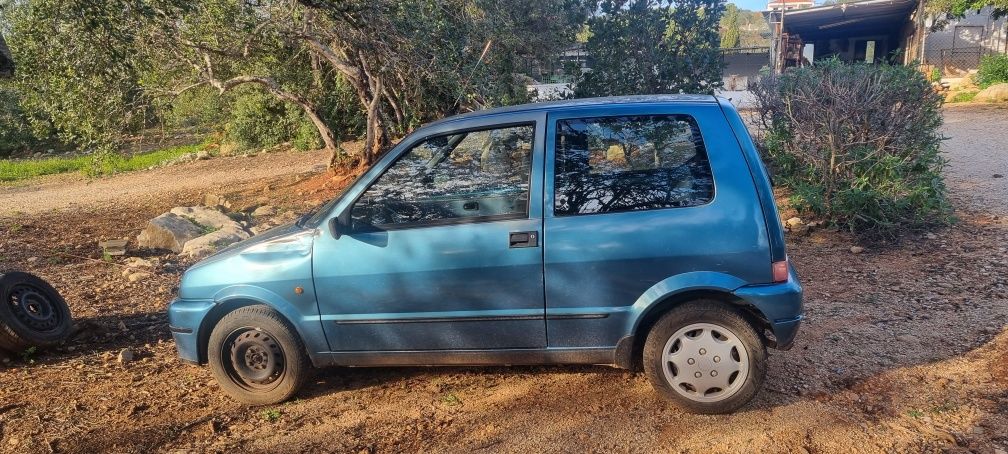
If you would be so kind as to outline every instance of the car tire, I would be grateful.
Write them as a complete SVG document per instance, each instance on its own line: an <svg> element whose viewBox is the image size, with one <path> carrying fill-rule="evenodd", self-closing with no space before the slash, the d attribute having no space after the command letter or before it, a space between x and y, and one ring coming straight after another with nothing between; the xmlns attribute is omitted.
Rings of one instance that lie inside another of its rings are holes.
<svg viewBox="0 0 1008 454"><path fill-rule="evenodd" d="M64 341L71 331L73 325L70 310L62 296L47 282L32 274L21 272L6 272L0 276L0 348L19 353L31 347L43 347L56 345Z"/></svg>
<svg viewBox="0 0 1008 454"><path fill-rule="evenodd" d="M711 300L701 300L683 304L663 315L649 331L643 353L644 370L656 391L681 409L697 414L720 414L733 412L753 399L761 387L765 377L766 365L766 349L758 334L738 310L724 303Z"/></svg>
<svg viewBox="0 0 1008 454"><path fill-rule="evenodd" d="M252 406L270 405L286 401L297 393L306 381L312 369L303 343L291 325L275 309L262 305L254 305L239 308L225 315L213 329L208 344L208 360L211 371L222 390L239 402Z"/></svg>

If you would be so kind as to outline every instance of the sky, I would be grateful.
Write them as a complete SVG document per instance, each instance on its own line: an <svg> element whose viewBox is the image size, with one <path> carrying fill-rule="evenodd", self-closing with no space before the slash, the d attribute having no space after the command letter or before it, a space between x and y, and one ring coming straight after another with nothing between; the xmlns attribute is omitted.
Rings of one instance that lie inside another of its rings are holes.
<svg viewBox="0 0 1008 454"><path fill-rule="evenodd" d="M756 11L761 11L765 9L767 4L767 0L733 0L728 3L733 3L741 9Z"/></svg>

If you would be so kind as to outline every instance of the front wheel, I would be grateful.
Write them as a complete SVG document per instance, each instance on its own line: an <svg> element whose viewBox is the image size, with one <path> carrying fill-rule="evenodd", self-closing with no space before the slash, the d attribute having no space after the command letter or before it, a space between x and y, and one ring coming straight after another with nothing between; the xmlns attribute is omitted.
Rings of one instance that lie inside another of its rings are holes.
<svg viewBox="0 0 1008 454"><path fill-rule="evenodd" d="M648 333L643 357L645 371L655 390L678 406L693 413L710 414L729 413L748 403L762 386L766 367L766 350L755 330L736 310L722 303L711 301L696 301L682 305L665 314Z"/></svg>
<svg viewBox="0 0 1008 454"><path fill-rule="evenodd" d="M276 404L285 401L298 392L306 380L311 368L304 346L296 332L275 310L263 305L241 307L223 317L210 334L208 349L208 360L211 371L221 388L233 398L245 404L255 406Z"/></svg>

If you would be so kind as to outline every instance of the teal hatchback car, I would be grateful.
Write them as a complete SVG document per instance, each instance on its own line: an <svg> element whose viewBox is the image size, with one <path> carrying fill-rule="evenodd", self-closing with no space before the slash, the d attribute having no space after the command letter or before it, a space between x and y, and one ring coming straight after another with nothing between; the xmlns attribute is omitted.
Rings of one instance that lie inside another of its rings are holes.
<svg viewBox="0 0 1008 454"><path fill-rule="evenodd" d="M426 125L407 137L333 201L299 220L225 249L190 268L182 278L178 297L168 308L170 327L182 360L209 366L224 392L251 406L277 403L293 396L316 366L603 364L644 371L659 393L678 406L697 413L728 413L749 402L763 385L768 348L789 349L802 319L802 289L786 255L783 235L767 172L739 115L728 101L710 96L682 95L601 98L523 105L464 114Z"/></svg>

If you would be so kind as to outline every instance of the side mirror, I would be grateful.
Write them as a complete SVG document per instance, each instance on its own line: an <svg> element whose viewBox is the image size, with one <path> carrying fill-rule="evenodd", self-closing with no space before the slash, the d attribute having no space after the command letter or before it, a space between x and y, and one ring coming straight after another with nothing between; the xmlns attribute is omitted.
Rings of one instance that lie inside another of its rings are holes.
<svg viewBox="0 0 1008 454"><path fill-rule="evenodd" d="M330 232L335 239L339 239L342 235L348 231L347 223L343 220L343 216L337 216L330 219L329 226Z"/></svg>

